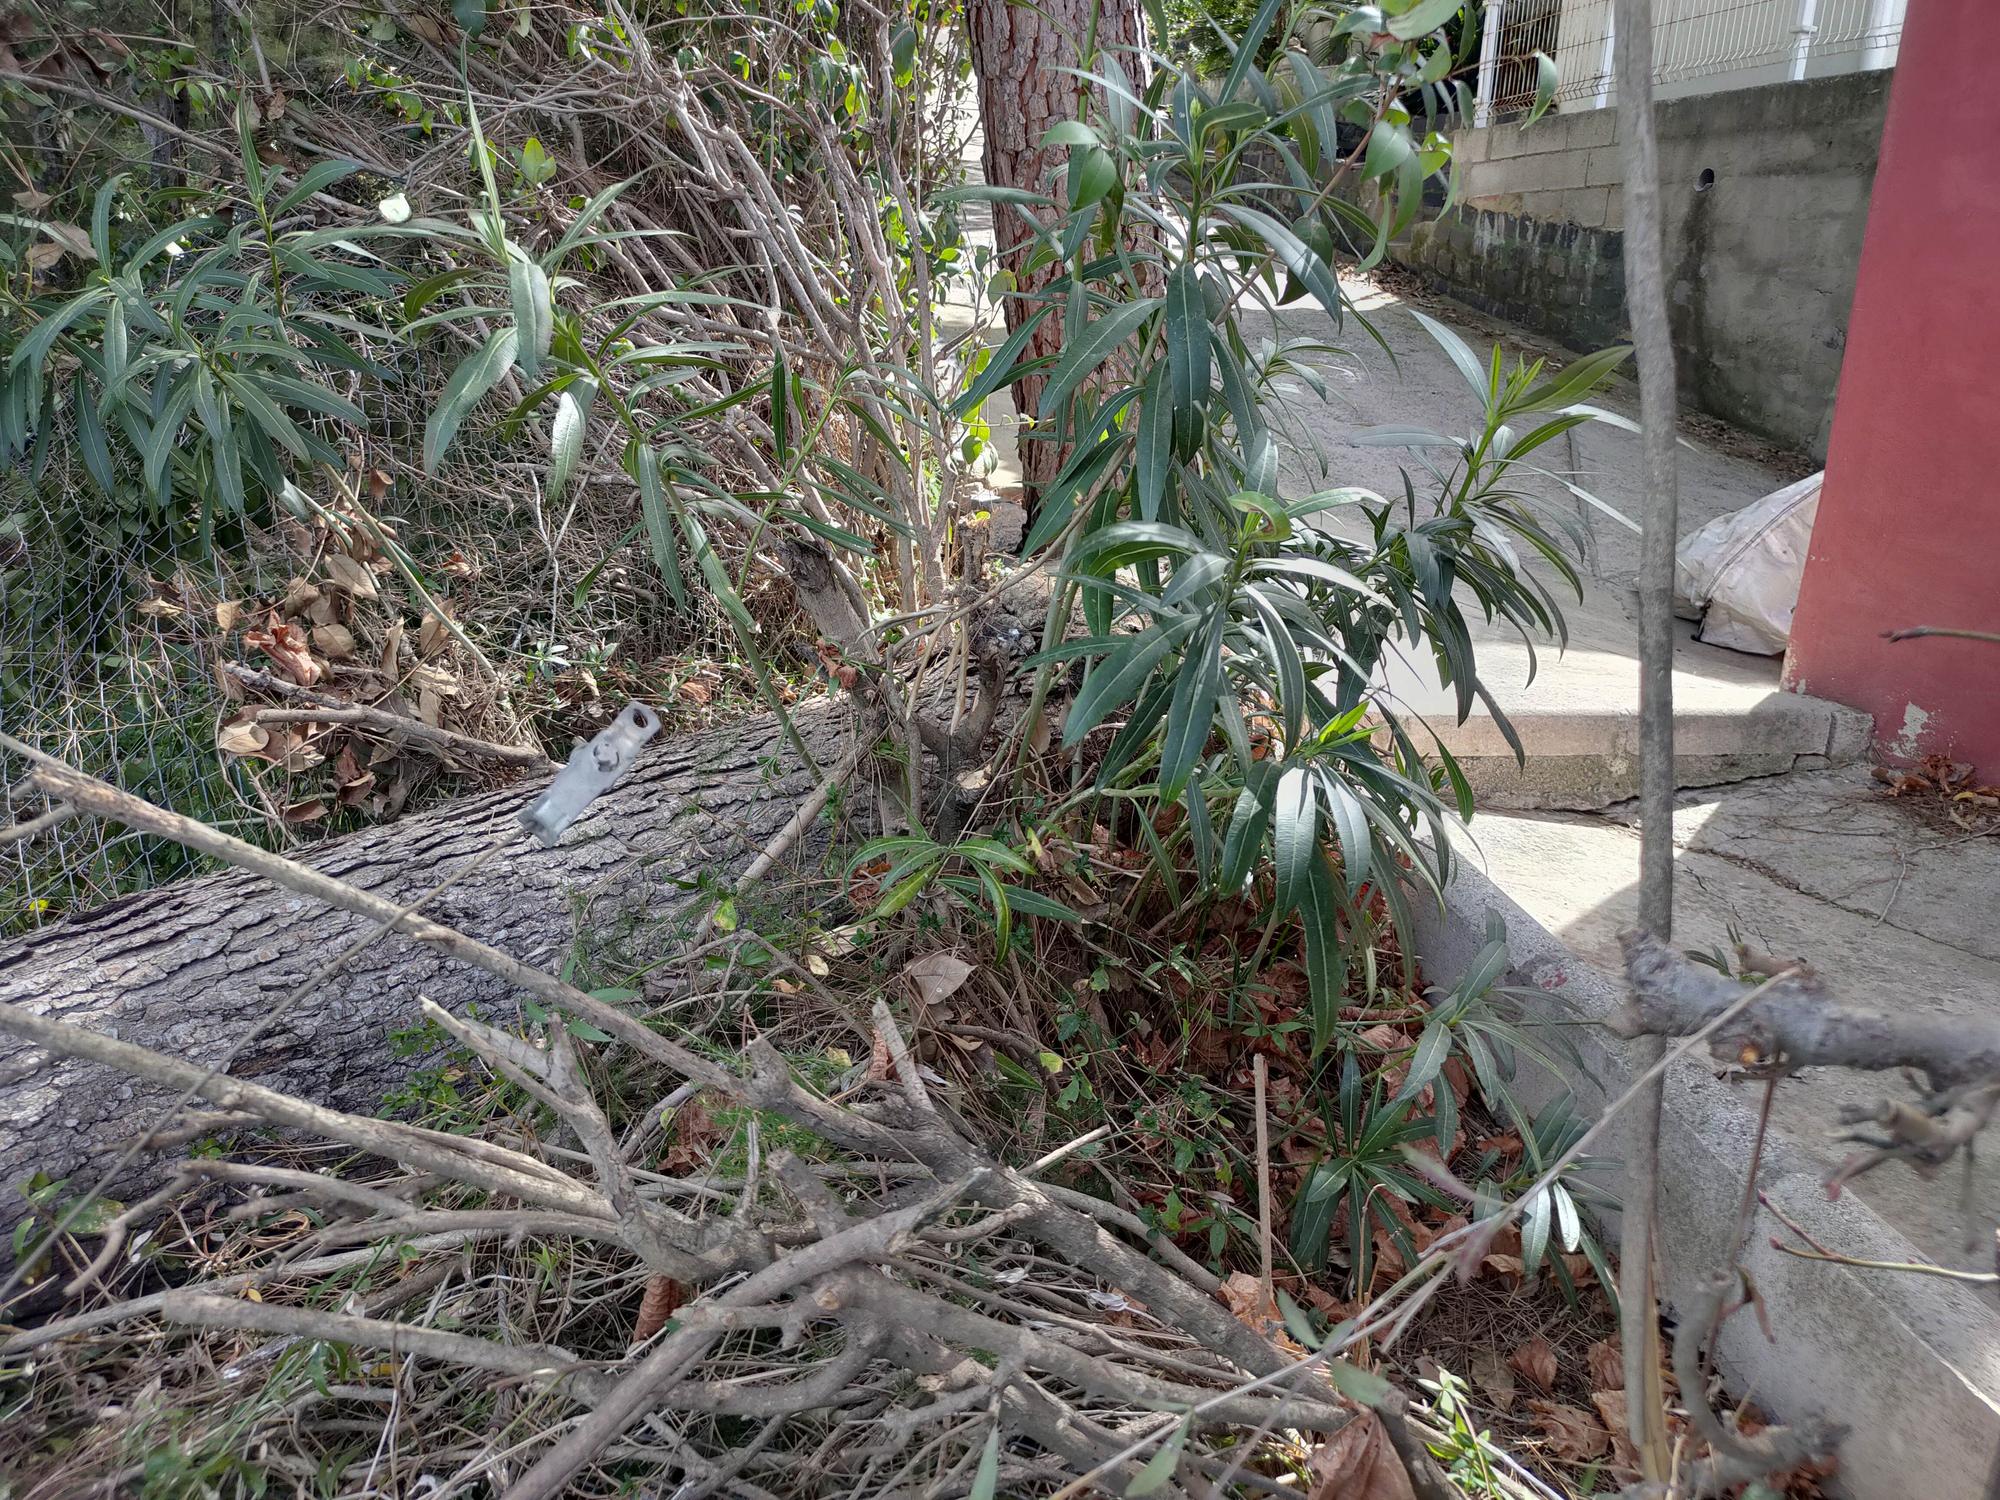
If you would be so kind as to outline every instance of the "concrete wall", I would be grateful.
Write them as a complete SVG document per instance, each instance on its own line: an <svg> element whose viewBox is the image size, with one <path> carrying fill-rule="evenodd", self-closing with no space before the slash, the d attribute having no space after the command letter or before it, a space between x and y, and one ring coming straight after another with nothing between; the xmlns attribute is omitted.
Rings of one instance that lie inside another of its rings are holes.
<svg viewBox="0 0 2000 1500"><path fill-rule="evenodd" d="M1684 395L1711 414L1820 457L1826 450L1854 280L1888 93L1889 72L1870 72L1663 102L1656 106L1672 310ZM1622 176L1615 110L1588 109L1462 133L1457 144L1466 169L1464 206L1413 230L1395 257L1453 296L1584 349L1624 338Z"/></svg>
<svg viewBox="0 0 2000 1500"><path fill-rule="evenodd" d="M2000 586L1994 562L2000 515L1991 440L1995 391L2000 388L2000 309L1994 286L1995 246L2000 243L2000 99L1983 76L2000 40L2000 7L1987 0L1925 0L1910 11L1863 253L1846 368L1787 664L1787 685L1869 710L1884 750L1902 759L1937 750L1974 763L1989 781L2000 779L2000 644L1939 638L1886 642L1883 632L1924 625L2000 632Z"/></svg>

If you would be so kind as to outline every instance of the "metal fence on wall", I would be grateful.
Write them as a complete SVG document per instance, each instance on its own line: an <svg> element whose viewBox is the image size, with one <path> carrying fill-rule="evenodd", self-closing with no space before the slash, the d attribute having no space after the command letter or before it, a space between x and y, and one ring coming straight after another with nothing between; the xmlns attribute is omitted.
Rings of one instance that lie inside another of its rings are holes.
<svg viewBox="0 0 2000 1500"><path fill-rule="evenodd" d="M1670 97L1888 67L1894 64L1907 0L1656 0L1654 26L1654 82L1658 96ZM1540 69L1537 53L1554 61L1558 77L1553 107L1564 110L1602 108L1614 102L1612 82L1613 0L1487 0L1478 93L1478 124L1531 108L1535 100Z"/></svg>

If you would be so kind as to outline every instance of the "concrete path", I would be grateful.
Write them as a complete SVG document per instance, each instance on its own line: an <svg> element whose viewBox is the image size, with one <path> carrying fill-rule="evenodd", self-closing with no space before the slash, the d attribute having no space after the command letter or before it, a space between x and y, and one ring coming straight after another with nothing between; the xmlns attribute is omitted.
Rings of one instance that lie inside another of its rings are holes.
<svg viewBox="0 0 2000 1500"><path fill-rule="evenodd" d="M1637 533L1566 489L1565 477L1636 523L1644 505L1638 436L1608 424L1590 423L1548 446L1535 461L1547 474L1521 467L1509 478L1551 527L1568 520L1583 534L1584 597L1577 601L1543 568L1564 602L1569 638L1566 648L1525 642L1505 622L1474 627L1480 673L1526 745L1530 765L1520 769L1491 715L1482 707L1462 726L1429 658L1406 659L1391 674L1390 687L1464 762L1485 807L1596 808L1636 793L1638 688L1636 615ZM1300 490L1354 483L1383 495L1400 495L1407 472L1421 501L1442 486L1424 465L1450 462L1450 450L1385 448L1355 441L1371 427L1416 427L1456 437L1482 424L1481 403L1461 373L1400 298L1374 283L1349 280L1356 308L1390 347L1394 362L1353 321L1338 329L1316 304L1280 313L1279 336L1338 342L1348 352L1322 363L1331 399L1300 391L1282 415L1289 451L1283 477ZM1829 704L1778 691L1779 662L1702 645L1683 624L1676 656L1677 778L1681 785L1709 784L1852 758L1865 745L1866 721ZM1797 475L1759 460L1773 455L1739 439L1725 445L1689 437L1679 449L1681 534L1749 504ZM1452 304L1426 299L1422 310L1453 328L1482 360L1499 344L1508 359L1575 356ZM1636 390L1621 377L1593 404L1636 417Z"/></svg>

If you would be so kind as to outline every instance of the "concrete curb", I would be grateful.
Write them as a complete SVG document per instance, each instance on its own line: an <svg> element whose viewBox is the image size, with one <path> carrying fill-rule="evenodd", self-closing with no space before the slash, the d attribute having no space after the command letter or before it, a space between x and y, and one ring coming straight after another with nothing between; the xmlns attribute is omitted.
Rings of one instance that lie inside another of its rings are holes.
<svg viewBox="0 0 2000 1500"><path fill-rule="evenodd" d="M2000 1313L1977 1290L1935 1278L1860 1270L1797 1259L1769 1248L1768 1217L1753 1231L1745 1262L1766 1305L1777 1342L1766 1342L1754 1318L1740 1314L1725 1325L1718 1353L1730 1391L1753 1399L1780 1419L1816 1415L1846 1427L1838 1485L1852 1496L1952 1500L1983 1495L2000 1440ZM1679 1303L1726 1256L1756 1127L1756 1094L1718 1081L1690 1058L1668 1074L1664 1118L1660 1255L1669 1306ZM1449 986L1464 972L1485 942L1490 915L1504 922L1513 965L1505 983L1549 996L1548 1021L1603 1021L1623 1000L1619 980L1582 961L1479 871L1460 860L1441 908L1419 902L1415 947L1429 982ZM1774 1133L1765 1145L1763 1174L1768 1195L1821 1242L1857 1258L1902 1262L1925 1258L1891 1225L1851 1194L1829 1203L1817 1164L1795 1142ZM1577 1025L1568 1032L1584 1062L1586 1076L1571 1082L1580 1109L1593 1115L1631 1083L1624 1043L1597 1026ZM1538 1108L1557 1088L1540 1074L1522 1092ZM1605 1150L1622 1155L1625 1143L1614 1139ZM1783 1086L1809 1089L1810 1078Z"/></svg>

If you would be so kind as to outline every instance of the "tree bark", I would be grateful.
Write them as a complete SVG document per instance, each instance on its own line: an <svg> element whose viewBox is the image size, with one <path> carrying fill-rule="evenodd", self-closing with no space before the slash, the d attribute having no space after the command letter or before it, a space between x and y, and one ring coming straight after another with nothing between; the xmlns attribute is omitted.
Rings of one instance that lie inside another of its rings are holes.
<svg viewBox="0 0 2000 1500"><path fill-rule="evenodd" d="M398 902L415 902L498 843L503 851L422 907L424 914L543 968L559 969L579 936L641 918L664 919L699 899L685 885L700 876L724 885L785 825L814 784L767 715L696 736L653 742L631 774L547 851L514 821L548 780L543 777L321 846L306 863ZM0 947L0 999L206 1065L214 1063L257 1021L375 923L306 901L241 872L223 872L131 896ZM339 1108L371 1112L412 1065L389 1045L390 1031L416 1023L419 993L456 1012L475 1002L490 1016L512 1017L517 1001L498 980L392 934L364 948L248 1047L229 1072ZM135 1135L159 1123L169 1095L107 1069L20 1047L0 1059L0 1235L25 1208L17 1187L39 1169L59 1178L100 1168ZM817 760L838 761L853 717L844 705L808 709L797 721ZM678 940L663 923L657 943Z"/></svg>
<svg viewBox="0 0 2000 1500"><path fill-rule="evenodd" d="M1149 72L1131 52L1144 44L1144 14L1135 0L973 0L968 15L983 137L983 169L988 184L1055 193L1067 148L1041 149L1042 140L1052 124L1077 117L1081 80L1061 69L1079 67L1079 50L1097 10L1097 49L1114 54L1140 88ZM1034 236L1015 207L995 204L993 219L1001 266L1014 276L1016 292L1004 303L1010 332L1018 330L1040 303L1034 294L1068 269L1058 262L1027 271ZM1056 477L1064 456L1061 444L1024 435L1019 456L1031 521L1036 494ZM1064 320L1052 315L1039 326L1023 358L1044 358L1061 349ZM1045 381L1033 375L1015 385L1015 400L1023 418L1034 417Z"/></svg>

